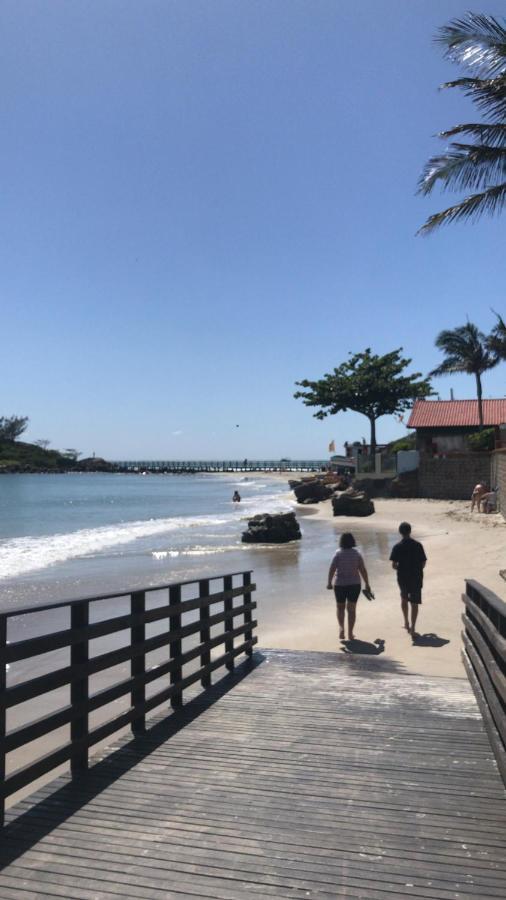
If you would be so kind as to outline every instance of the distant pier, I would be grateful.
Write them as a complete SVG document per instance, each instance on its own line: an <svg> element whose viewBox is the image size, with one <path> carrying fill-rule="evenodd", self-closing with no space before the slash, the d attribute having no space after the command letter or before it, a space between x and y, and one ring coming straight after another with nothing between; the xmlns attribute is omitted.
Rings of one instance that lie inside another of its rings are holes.
<svg viewBox="0 0 506 900"><path fill-rule="evenodd" d="M293 460L289 459L273 460L245 460L230 460L226 461L212 460L166 461L168 460L113 461L113 465L121 472L143 472L167 474L188 474L222 472L241 472L245 473L264 472L315 472L320 471L328 466L328 459L306 460Z"/></svg>

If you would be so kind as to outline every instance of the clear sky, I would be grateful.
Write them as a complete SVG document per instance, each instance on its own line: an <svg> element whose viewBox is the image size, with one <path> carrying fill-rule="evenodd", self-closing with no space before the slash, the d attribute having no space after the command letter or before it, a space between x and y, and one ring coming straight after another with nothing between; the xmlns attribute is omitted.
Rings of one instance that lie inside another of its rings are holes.
<svg viewBox="0 0 506 900"><path fill-rule="evenodd" d="M29 439L48 438L56 448L74 447L111 458L324 457L331 438L337 443L369 436L367 419L350 412L319 422L293 393L295 380L319 377L367 345L380 354L401 345L417 371L426 372L440 361L433 340L439 329L463 324L468 316L487 331L493 323L492 307L504 313L504 218L451 226L425 239L414 235L426 217L452 196L415 197L416 182L426 158L441 148L433 133L477 116L470 102L452 91L438 92L439 83L458 74L431 41L437 27L469 8L467 0L38 0L2 0L0 92L2 196L0 250L2 413L30 415ZM474 397L472 378L437 379L440 396ZM502 366L484 377L484 396L504 396L506 369ZM405 430L390 417L378 422L378 440L389 440ZM481 5L475 11L504 12Z"/></svg>

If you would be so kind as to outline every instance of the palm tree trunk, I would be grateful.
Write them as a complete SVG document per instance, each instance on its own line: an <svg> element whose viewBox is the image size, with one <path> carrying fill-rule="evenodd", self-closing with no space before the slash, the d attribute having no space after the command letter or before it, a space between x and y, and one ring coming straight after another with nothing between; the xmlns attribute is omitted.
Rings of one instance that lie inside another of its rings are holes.
<svg viewBox="0 0 506 900"><path fill-rule="evenodd" d="M371 457L374 463L375 458L376 448L376 431L375 424L376 420L373 416L369 417L371 431L370 429L370 451Z"/></svg>
<svg viewBox="0 0 506 900"><path fill-rule="evenodd" d="M482 431L483 429L483 416L482 395L482 391L481 376L479 372L475 372L477 390L478 406L479 426L479 430Z"/></svg>

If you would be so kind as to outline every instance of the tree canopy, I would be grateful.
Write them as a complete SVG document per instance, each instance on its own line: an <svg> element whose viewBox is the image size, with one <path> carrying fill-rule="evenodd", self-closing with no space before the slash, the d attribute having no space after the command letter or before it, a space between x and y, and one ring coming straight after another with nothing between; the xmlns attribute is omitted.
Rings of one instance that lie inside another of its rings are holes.
<svg viewBox="0 0 506 900"><path fill-rule="evenodd" d="M0 440L11 441L15 441L26 429L28 425L29 419L27 416L17 416L3 417L0 417Z"/></svg>
<svg viewBox="0 0 506 900"><path fill-rule="evenodd" d="M415 399L429 396L432 392L429 380L421 378L421 373L405 374L405 370L411 363L411 359L401 357L402 347L382 356L373 354L368 347L365 351L350 355L349 359L319 380L311 381L306 379L295 383L305 390L297 391L294 396L302 399L305 405L319 408L314 414L317 419L349 410L361 413L369 419L371 430L371 451L374 452L376 447L376 420L383 415L400 413L408 409Z"/></svg>
<svg viewBox="0 0 506 900"><path fill-rule="evenodd" d="M474 102L487 121L457 125L438 134L444 140L455 138L441 154L433 156L426 164L418 184L419 193L429 194L437 184L443 190L447 189L471 193L455 204L429 217L418 233L428 233L443 224L464 219L475 218L486 212L492 214L501 211L506 201L506 27L493 16L468 13L462 18L453 20L439 30L435 40L444 50L444 56L464 68L466 76L443 84L442 88L458 88Z"/></svg>

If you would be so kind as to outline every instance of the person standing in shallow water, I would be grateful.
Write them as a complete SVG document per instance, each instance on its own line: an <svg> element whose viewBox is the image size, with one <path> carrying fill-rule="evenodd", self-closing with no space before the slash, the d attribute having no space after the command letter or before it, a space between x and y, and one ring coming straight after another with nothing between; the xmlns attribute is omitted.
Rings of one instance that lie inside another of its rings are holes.
<svg viewBox="0 0 506 900"><path fill-rule="evenodd" d="M390 557L392 566L397 573L397 578L400 590L401 600L401 607L404 619L404 626L411 635L415 635L415 626L418 614L418 609L422 601L423 572L427 558L422 544L411 537L411 527L409 523L403 521L399 526L399 532L402 538L392 549ZM409 607L411 611L411 622L409 622L408 613Z"/></svg>
<svg viewBox="0 0 506 900"><path fill-rule="evenodd" d="M340 640L345 640L345 611L347 607L348 623L348 640L354 640L354 629L356 618L356 605L361 589L361 580L363 578L366 590L370 590L367 571L362 556L356 548L356 542L352 533L342 533L340 540L340 547L334 555L329 570L327 587L330 591L334 587L336 601Z"/></svg>

